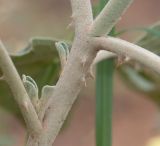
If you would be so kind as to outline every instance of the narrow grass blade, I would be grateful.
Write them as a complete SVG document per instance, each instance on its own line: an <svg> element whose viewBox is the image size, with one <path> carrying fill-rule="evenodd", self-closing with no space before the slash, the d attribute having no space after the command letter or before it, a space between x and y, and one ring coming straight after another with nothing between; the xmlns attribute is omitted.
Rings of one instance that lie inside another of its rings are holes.
<svg viewBox="0 0 160 146"><path fill-rule="evenodd" d="M114 59L111 59L107 60L106 62L106 60L99 62L96 69L96 146L111 146L112 144L112 94L113 82L114 64Z"/></svg>
<svg viewBox="0 0 160 146"><path fill-rule="evenodd" d="M110 58L112 59L102 61L97 64L96 75L96 146L111 146L112 144L112 91L113 81L114 63L114 58ZM96 9L96 16L102 10L109 0L99 0L99 3ZM115 32L115 28L113 28L109 35L110 35L114 36Z"/></svg>

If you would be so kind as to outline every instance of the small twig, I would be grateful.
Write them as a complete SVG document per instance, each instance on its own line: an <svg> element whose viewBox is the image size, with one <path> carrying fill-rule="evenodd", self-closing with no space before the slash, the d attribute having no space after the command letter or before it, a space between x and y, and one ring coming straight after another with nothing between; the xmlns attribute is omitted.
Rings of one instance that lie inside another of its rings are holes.
<svg viewBox="0 0 160 146"><path fill-rule="evenodd" d="M102 11L97 17L94 22L90 32L91 36L102 36L106 35L110 32L113 27L118 21L121 17L122 15L130 5L133 1L134 0L109 0L109 1Z"/></svg>
<svg viewBox="0 0 160 146"><path fill-rule="evenodd" d="M95 46L95 48L98 48L113 52L117 54L118 55L128 57L146 66L150 69L160 74L160 57L157 55L141 47L134 44L133 44L121 39L110 37L104 38L106 37L94 37L92 41Z"/></svg>
<svg viewBox="0 0 160 146"><path fill-rule="evenodd" d="M18 104L20 109L22 113L29 131L33 134L35 135L40 133L42 129L42 126L39 120L36 112L24 87L22 82L14 65L8 53L2 43L1 41L0 43L0 66L4 75L5 75L5 79L6 81L9 85L11 89L15 99Z"/></svg>

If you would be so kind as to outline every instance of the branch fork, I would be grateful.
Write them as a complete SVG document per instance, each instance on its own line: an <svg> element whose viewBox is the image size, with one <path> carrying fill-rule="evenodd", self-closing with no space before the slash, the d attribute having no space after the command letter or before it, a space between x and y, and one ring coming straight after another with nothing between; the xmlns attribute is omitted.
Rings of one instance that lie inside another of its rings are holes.
<svg viewBox="0 0 160 146"><path fill-rule="evenodd" d="M103 36L107 35L133 1L134 0L110 0L102 11L93 22L92 10L90 0L71 0L72 10L75 28L75 36L73 44L70 52L66 52L61 43L57 43L56 45L59 50L59 54L61 59L61 64L63 69L60 77L56 85L51 87L44 87L43 92L42 99L40 99L40 103L42 108L36 111L35 107L31 101L17 72L13 64L1 42L0 51L0 66L5 76L7 81L11 88L15 98L20 107L29 129L34 133L35 138L30 135L26 146L52 146L53 143L60 130L63 123L75 100L83 86L85 86L86 82L86 77L88 76L89 70L96 62L104 58L116 57L116 55L128 57L137 61L160 74L160 58L156 55L138 46L123 40L117 38L109 37L110 36L105 37ZM23 106L27 107L25 110ZM105 49L105 55L103 54Z"/></svg>

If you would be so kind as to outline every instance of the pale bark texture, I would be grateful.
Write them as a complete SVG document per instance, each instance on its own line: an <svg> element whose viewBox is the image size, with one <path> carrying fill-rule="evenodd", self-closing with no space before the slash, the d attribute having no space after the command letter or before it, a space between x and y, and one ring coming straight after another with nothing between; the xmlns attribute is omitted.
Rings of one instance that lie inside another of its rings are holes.
<svg viewBox="0 0 160 146"><path fill-rule="evenodd" d="M4 78L7 82L12 90L16 101L19 105L27 125L29 131L29 135L28 140L26 146L52 146L56 137L58 134L73 104L82 88L82 87L86 85L86 78L90 76L90 69L92 64L103 58L108 58L118 56L123 56L128 57L135 60L160 74L160 58L156 55L138 46L123 40L117 38L109 37L107 35L133 1L134 0L110 0L102 11L95 20L93 20L92 9L90 0L71 0L72 12L72 20L75 27L75 36L71 50L59 79L53 90L50 96L46 98L45 103L41 103L44 107L39 109L41 111L36 111L30 100L21 80L12 62L2 44L0 50L0 68L3 70ZM100 53L97 54L100 50L104 50ZM106 50L105 55L101 54L105 52L103 51Z"/></svg>

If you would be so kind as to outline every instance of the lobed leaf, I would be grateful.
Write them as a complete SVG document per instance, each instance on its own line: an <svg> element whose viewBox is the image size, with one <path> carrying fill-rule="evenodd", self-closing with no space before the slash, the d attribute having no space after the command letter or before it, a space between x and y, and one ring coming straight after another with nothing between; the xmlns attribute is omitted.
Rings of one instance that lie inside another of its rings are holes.
<svg viewBox="0 0 160 146"><path fill-rule="evenodd" d="M21 77L24 74L28 75L27 76L27 87L29 84L29 90L31 90L27 92L32 92L31 95L33 93L30 87L32 86L33 88L41 90L43 86L47 84L50 85L54 85L58 79L60 71L60 62L57 50L55 46L55 42L59 41L56 39L39 37L31 39L27 47L19 51L14 54L10 54L11 57ZM1 106L16 115L16 116L21 118L21 115L17 105L13 98L8 86L4 81L0 81L0 106ZM35 81L31 80L32 77Z"/></svg>

